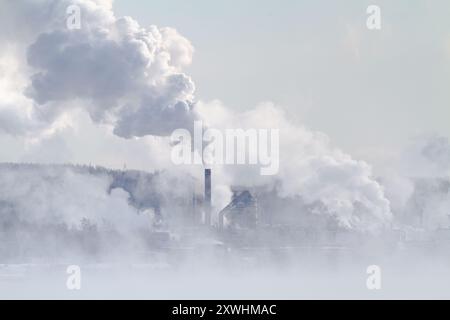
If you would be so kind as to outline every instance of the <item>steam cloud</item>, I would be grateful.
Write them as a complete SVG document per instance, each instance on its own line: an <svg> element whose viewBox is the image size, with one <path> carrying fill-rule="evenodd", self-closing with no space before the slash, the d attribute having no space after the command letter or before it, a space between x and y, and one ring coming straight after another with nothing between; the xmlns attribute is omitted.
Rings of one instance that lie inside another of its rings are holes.
<svg viewBox="0 0 450 320"><path fill-rule="evenodd" d="M424 227L431 230L449 226L450 198L450 146L448 138L434 134L420 135L412 140L399 157L398 161L382 175L381 179L386 191L386 195L391 201L392 207L396 214L396 223L402 225L406 224L418 227Z"/></svg>
<svg viewBox="0 0 450 320"><path fill-rule="evenodd" d="M312 131L304 127L293 125L287 118L281 109L270 103L263 104L254 109L240 114L232 112L218 101L208 103L198 103L198 112L211 127L226 129L230 123L239 128L280 128L280 173L274 176L259 176L257 168L239 167L233 166L224 168L223 179L232 185L253 186L264 186L269 189L275 190L279 197L286 198L300 197L307 204L323 204L326 209L319 212L335 217L343 227L364 231L373 232L389 225L392 216L389 200L385 197L383 188L373 177L371 168L366 162L353 160L349 155L332 146L327 136L322 133Z"/></svg>
<svg viewBox="0 0 450 320"><path fill-rule="evenodd" d="M13 25L29 24L28 20L32 15L31 43L26 49L26 58L31 80L25 89L25 97L20 98L26 100L31 113L27 119L31 124L22 120L21 116L10 111L9 105L2 105L0 112L0 123L14 121L14 130L5 126L4 132L19 134L36 127L38 123L51 124L77 101L76 107L82 106L95 122L113 123L116 135L127 138L149 135L167 135L177 128L189 128L193 118L193 105L194 83L181 70L192 62L193 46L172 28L159 28L152 26L147 29L140 27L138 23L130 17L116 18L111 10L110 1L93 1L89 0L63 1L20 1L8 2L1 5L2 12L12 13L19 18ZM78 30L69 30L66 26L66 8L74 3L80 7L82 15L82 28Z"/></svg>

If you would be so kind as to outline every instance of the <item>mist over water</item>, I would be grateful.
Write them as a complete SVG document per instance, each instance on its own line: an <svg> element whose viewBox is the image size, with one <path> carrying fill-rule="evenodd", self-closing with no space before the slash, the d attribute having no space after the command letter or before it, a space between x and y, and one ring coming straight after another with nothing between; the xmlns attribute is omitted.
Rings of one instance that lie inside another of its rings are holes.
<svg viewBox="0 0 450 320"><path fill-rule="evenodd" d="M259 202L260 226L256 229L227 229L221 232L201 225L191 210L192 184L182 185L190 176L173 176L165 171L151 174L137 171L119 171L83 166L5 164L0 166L0 174L3 182L1 196L1 234L0 294L1 298L52 298L75 299L87 298L164 299L222 299L405 298L448 298L447 282L450 266L448 229L437 225L423 229L415 219L405 219L403 215L389 227L374 233L342 226L325 212L317 212L319 207L309 207L300 199L288 200L264 189L252 191L261 197ZM382 289L374 291L366 289L367 269L371 265L381 266L382 274ZM83 289L72 291L66 288L68 265L80 265ZM406 204L426 197L437 198L436 188L422 188L423 180L418 181ZM439 189L443 196L448 193L448 187ZM159 224L158 210L165 223Z"/></svg>
<svg viewBox="0 0 450 320"><path fill-rule="evenodd" d="M123 262L119 264L81 264L82 276L81 290L67 290L65 282L67 278L66 265L17 265L1 266L1 284L0 296L5 299L20 298L44 299L48 298L69 299L237 299L403 299L448 299L449 265L433 257L418 254L409 256L406 261L384 259L380 257L375 257L337 262L335 257L326 256L314 262L305 254L302 263L290 263L283 266L270 264L261 265L249 264L242 261L224 267L203 258L201 263L168 267L145 264L135 264ZM366 267L375 261L382 266L382 290L369 291L366 286Z"/></svg>

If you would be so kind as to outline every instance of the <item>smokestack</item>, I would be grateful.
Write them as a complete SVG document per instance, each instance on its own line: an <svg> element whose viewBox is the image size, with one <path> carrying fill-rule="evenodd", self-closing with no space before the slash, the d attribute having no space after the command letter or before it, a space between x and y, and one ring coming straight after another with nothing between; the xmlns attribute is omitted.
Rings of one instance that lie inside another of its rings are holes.
<svg viewBox="0 0 450 320"><path fill-rule="evenodd" d="M211 169L205 169L205 220L205 224L209 226L211 225L211 209L212 205L211 204Z"/></svg>

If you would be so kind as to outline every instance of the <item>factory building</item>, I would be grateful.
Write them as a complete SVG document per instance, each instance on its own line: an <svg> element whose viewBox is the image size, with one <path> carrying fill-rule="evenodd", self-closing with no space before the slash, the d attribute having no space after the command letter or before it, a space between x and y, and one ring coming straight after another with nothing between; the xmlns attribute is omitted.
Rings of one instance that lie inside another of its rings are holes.
<svg viewBox="0 0 450 320"><path fill-rule="evenodd" d="M233 229L255 229L257 225L258 216L257 211L257 201L255 197L247 190L242 191L234 190L231 202L219 213L219 228L223 230L226 221L227 227Z"/></svg>

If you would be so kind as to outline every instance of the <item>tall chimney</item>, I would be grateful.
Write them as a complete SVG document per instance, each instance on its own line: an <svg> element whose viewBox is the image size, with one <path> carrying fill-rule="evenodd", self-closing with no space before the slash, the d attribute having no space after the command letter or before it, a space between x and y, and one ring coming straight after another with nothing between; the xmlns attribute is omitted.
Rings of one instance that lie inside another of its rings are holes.
<svg viewBox="0 0 450 320"><path fill-rule="evenodd" d="M211 169L205 169L205 200L204 198L205 204L205 224L208 226L212 225L211 224L211 206L212 208L211 201Z"/></svg>

